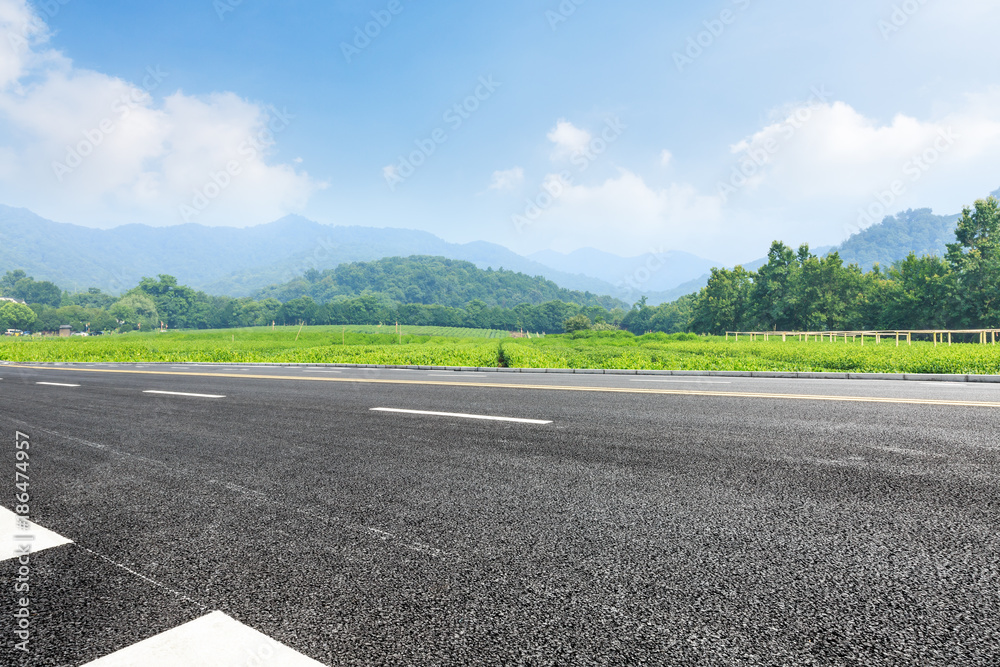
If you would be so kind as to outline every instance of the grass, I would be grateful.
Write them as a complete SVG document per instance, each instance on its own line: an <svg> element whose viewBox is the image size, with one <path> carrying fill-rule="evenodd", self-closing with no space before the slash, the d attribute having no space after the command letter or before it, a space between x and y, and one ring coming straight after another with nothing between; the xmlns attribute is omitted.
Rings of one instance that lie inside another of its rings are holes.
<svg viewBox="0 0 1000 667"><path fill-rule="evenodd" d="M362 364L561 368L836 372L1000 374L1000 346L971 344L939 345L923 342L897 347L893 339L876 346L870 339L863 348L859 342L739 341L682 334L649 334L637 337L625 332L585 332L532 339L499 338L501 332L437 327L403 327L402 342L392 327L346 327L266 328L208 331L182 331L64 339L27 339L0 337L0 359L9 361L70 362L221 362L358 363Z"/></svg>
<svg viewBox="0 0 1000 667"><path fill-rule="evenodd" d="M774 340L767 342L734 341L719 337L700 337L687 334L648 334L637 338L623 332L597 333L584 332L529 341L512 340L503 344L508 365L525 367L634 369L830 372L1000 374L1000 346L970 344L938 345L922 342L896 347L894 339L877 345L870 338L863 348L859 342L807 342Z"/></svg>

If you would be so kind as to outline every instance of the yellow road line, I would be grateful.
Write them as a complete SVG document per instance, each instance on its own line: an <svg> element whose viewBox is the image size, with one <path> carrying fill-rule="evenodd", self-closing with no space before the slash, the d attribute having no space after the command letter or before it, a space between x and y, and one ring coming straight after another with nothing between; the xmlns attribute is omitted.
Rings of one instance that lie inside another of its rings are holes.
<svg viewBox="0 0 1000 667"><path fill-rule="evenodd" d="M172 372L148 370L101 369L57 367L12 366L12 368L115 374L274 380L310 382L404 385L491 388L530 390L659 395L773 399L839 402L876 403L944 406L1000 408L1000 402L985 402L905 398L850 396L721 391L708 391L621 387L607 387L466 382L454 382L419 380L361 378L235 374L227 373Z"/></svg>

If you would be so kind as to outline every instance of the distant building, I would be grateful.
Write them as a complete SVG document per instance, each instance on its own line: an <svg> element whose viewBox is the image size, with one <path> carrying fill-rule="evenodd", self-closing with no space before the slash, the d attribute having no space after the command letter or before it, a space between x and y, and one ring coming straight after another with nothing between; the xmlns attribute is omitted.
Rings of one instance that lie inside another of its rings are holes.
<svg viewBox="0 0 1000 667"><path fill-rule="evenodd" d="M25 304L25 302L21 300L13 298L5 297L0 297L0 302L10 302L22 304Z"/></svg>
<svg viewBox="0 0 1000 667"><path fill-rule="evenodd" d="M59 337L70 337L72 333L72 329L71 325L61 325L59 329Z"/></svg>

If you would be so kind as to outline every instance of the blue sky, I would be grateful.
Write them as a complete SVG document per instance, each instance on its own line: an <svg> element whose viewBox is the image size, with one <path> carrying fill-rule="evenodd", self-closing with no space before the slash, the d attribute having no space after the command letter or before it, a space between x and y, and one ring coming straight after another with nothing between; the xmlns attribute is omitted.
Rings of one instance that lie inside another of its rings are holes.
<svg viewBox="0 0 1000 667"><path fill-rule="evenodd" d="M1000 8L983 0L852 0L836 3L747 0L696 3L592 0L483 2L191 0L162 3L0 0L0 142L0 203L26 207L55 220L103 227L131 222L251 226L295 212L324 223L425 229L451 241L489 240L522 252L595 247L626 255L673 248L732 263L762 256L772 239L833 245L887 212L926 206L951 213L1000 186L1000 91L994 46Z"/></svg>

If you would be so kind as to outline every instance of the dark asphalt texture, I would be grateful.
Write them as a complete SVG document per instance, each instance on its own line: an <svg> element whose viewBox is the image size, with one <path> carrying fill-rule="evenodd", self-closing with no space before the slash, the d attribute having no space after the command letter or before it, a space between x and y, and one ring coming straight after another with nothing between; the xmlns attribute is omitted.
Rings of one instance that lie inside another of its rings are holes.
<svg viewBox="0 0 1000 667"><path fill-rule="evenodd" d="M0 504L13 508L14 431L31 435L32 520L76 542L32 555L33 636L28 657L12 651L13 561L0 563L7 603L0 624L1 665L80 665L217 609L317 660L330 665L603 664L720 665L996 665L1000 663L1000 408L454 386L79 372L0 365L0 441L3 445ZM711 379L660 385L607 376L474 376L455 373L453 381L864 396L1000 402L1000 385L901 382ZM375 406L553 420L547 426L372 412ZM332 378L452 381L441 373L358 369L328 374ZM226 369L231 374L322 375L318 368ZM144 394L145 389L226 395L217 400ZM78 389L37 385L39 381L81 384ZM150 371L182 373L183 369L142 365Z"/></svg>

